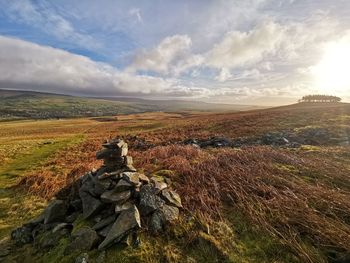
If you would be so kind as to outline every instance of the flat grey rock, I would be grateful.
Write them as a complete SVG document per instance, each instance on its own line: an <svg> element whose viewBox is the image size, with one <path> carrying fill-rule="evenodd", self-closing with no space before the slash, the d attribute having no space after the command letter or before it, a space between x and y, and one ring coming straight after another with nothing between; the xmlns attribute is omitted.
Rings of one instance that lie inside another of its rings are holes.
<svg viewBox="0 0 350 263"><path fill-rule="evenodd" d="M164 205L165 201L160 198L160 197L156 195L154 187L150 185L145 185L141 187L139 196L140 196L139 206L141 214L143 215L147 215L160 208Z"/></svg>
<svg viewBox="0 0 350 263"><path fill-rule="evenodd" d="M95 198L88 193L83 191L79 191L79 194L82 201L83 207L83 216L84 218L88 218L94 215L100 211L103 207L103 204L99 199Z"/></svg>
<svg viewBox="0 0 350 263"><path fill-rule="evenodd" d="M104 219L103 219L99 222L95 224L92 228L95 230L98 230L103 228L108 225L112 223L116 220L116 215L112 215L108 217Z"/></svg>
<svg viewBox="0 0 350 263"><path fill-rule="evenodd" d="M135 186L139 184L140 180L139 179L139 174L135 172L123 172L121 175L122 179L123 179L131 184Z"/></svg>
<svg viewBox="0 0 350 263"><path fill-rule="evenodd" d="M133 208L134 204L132 201L127 201L126 203L122 204L117 204L115 207L115 213L118 214L122 212Z"/></svg>
<svg viewBox="0 0 350 263"><path fill-rule="evenodd" d="M99 238L95 230L92 229L88 227L83 227L72 234L72 241L66 248L64 252L66 254L70 254L76 251L84 252L85 251L89 251L94 248L98 244L99 240Z"/></svg>
<svg viewBox="0 0 350 263"><path fill-rule="evenodd" d="M114 188L114 189L116 192L120 192L129 190L133 188L133 184L132 184L129 182L123 179L120 179Z"/></svg>
<svg viewBox="0 0 350 263"><path fill-rule="evenodd" d="M162 191L162 196L164 200L165 200L167 204L173 205L180 208L182 207L181 199L179 195L174 191L165 189L165 190Z"/></svg>
<svg viewBox="0 0 350 263"><path fill-rule="evenodd" d="M103 193L101 196L101 200L106 203L122 203L128 200L131 196L131 192L129 191L118 192L113 189L113 190L108 191Z"/></svg>
<svg viewBox="0 0 350 263"><path fill-rule="evenodd" d="M140 217L138 209L137 209L135 205L132 209L124 211L120 214L116 221L112 226L107 236L103 242L99 245L98 250L102 250L115 243L120 241L124 236L128 234L131 230L136 229L141 227Z"/></svg>
<svg viewBox="0 0 350 263"><path fill-rule="evenodd" d="M58 222L64 220L67 210L66 204L61 200L53 200L53 202L52 200L46 209L45 208L44 215L44 224L50 224L48 223Z"/></svg>

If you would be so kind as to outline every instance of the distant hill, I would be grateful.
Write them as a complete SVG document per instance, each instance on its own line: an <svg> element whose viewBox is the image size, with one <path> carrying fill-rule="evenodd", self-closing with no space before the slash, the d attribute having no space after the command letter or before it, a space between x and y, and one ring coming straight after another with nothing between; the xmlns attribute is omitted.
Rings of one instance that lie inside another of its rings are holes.
<svg viewBox="0 0 350 263"><path fill-rule="evenodd" d="M127 114L158 111L170 112L189 111L218 112L227 111L235 111L255 109L259 107L255 106L226 104L218 104L201 102L174 100L149 100L134 98L110 97L96 98L82 97L57 94L27 91L9 90L0 89L0 120L27 119L38 119L61 118L108 116L123 114Z"/></svg>

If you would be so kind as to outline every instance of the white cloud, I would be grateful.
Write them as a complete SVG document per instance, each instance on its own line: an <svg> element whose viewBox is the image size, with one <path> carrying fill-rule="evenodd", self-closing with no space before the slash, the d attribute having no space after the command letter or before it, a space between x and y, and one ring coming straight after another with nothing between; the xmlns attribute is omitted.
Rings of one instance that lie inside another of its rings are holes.
<svg viewBox="0 0 350 263"><path fill-rule="evenodd" d="M86 57L70 53L66 51L45 46L42 46L21 40L0 36L0 81L2 87L6 87L6 84L15 85L19 89L45 87L45 91L63 91L71 93L98 94L104 95L105 94L115 95L126 94L161 94L174 93L175 90L183 90L183 86L178 84L175 79L167 79L149 76L142 76L120 71L105 63L97 63Z"/></svg>
<svg viewBox="0 0 350 263"><path fill-rule="evenodd" d="M223 82L227 80L232 77L232 75L229 69L227 68L221 68L220 72L216 77L215 79L221 82Z"/></svg>
<svg viewBox="0 0 350 263"><path fill-rule="evenodd" d="M143 50L137 53L132 64L129 68L129 70L134 71L140 70L147 71L151 71L164 74L168 74L171 63L173 63L177 60L184 57L188 52L192 44L191 40L188 36L184 35L175 35L170 37L167 37L160 42L158 46L150 50Z"/></svg>
<svg viewBox="0 0 350 263"><path fill-rule="evenodd" d="M206 55L206 65L217 68L231 68L249 66L262 60L266 56L275 54L284 37L284 28L278 24L273 22L267 22L248 32L234 31L228 32L220 43L216 44Z"/></svg>
<svg viewBox="0 0 350 263"><path fill-rule="evenodd" d="M139 8L133 8L129 10L129 15L132 16L136 17L137 21L140 23L144 22L143 21L141 14L141 12Z"/></svg>
<svg viewBox="0 0 350 263"><path fill-rule="evenodd" d="M4 10L7 14L13 20L42 30L49 35L52 35L61 40L67 40L81 47L92 49L101 47L99 41L91 37L90 35L82 33L76 30L72 24L66 19L52 8L49 3L39 2L35 4L28 0L14 0L8 1L0 0L0 4L5 8Z"/></svg>

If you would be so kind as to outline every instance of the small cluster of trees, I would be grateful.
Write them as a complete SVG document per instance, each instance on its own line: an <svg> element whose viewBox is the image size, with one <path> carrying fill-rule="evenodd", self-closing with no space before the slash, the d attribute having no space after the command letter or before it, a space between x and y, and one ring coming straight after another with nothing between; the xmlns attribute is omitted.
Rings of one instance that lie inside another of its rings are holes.
<svg viewBox="0 0 350 263"><path fill-rule="evenodd" d="M299 102L304 102L313 103L317 102L326 103L331 103L340 102L341 100L341 98L336 96L322 95L306 95L308 96L303 96L302 99L299 100Z"/></svg>

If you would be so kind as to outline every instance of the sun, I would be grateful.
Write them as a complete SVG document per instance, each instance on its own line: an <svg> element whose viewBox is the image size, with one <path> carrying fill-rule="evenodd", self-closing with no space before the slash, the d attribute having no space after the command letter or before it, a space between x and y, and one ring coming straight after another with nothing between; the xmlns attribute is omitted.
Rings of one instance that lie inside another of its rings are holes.
<svg viewBox="0 0 350 263"><path fill-rule="evenodd" d="M342 41L338 42L334 42L326 46L324 54L321 60L317 65L313 67L311 71L313 75L314 79L314 85L317 90L322 93L329 94L339 94L350 93L350 42L346 41Z"/></svg>

